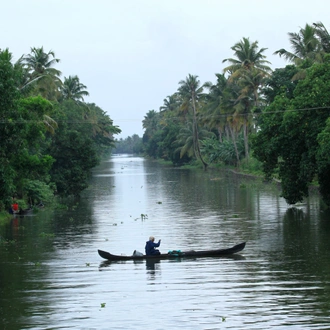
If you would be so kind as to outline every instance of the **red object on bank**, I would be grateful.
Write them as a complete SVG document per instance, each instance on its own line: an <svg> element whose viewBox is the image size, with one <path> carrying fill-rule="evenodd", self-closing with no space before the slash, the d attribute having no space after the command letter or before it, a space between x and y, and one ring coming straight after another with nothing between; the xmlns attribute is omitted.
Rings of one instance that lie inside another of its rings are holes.
<svg viewBox="0 0 330 330"><path fill-rule="evenodd" d="M12 206L13 211L15 212L19 210L19 207L17 203L14 203Z"/></svg>

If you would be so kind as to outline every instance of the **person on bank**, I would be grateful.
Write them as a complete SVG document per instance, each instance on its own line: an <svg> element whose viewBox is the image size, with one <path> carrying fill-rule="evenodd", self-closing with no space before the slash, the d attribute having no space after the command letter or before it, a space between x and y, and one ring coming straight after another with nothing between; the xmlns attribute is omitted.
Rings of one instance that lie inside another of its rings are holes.
<svg viewBox="0 0 330 330"><path fill-rule="evenodd" d="M155 238L152 236L150 236L149 239L150 240L146 242L145 251L146 255L159 255L160 253L160 251L156 249L155 248L160 246L161 240L158 241L158 243L154 243Z"/></svg>
<svg viewBox="0 0 330 330"><path fill-rule="evenodd" d="M18 213L19 211L19 206L17 202L15 200L11 206L12 210L12 213Z"/></svg>

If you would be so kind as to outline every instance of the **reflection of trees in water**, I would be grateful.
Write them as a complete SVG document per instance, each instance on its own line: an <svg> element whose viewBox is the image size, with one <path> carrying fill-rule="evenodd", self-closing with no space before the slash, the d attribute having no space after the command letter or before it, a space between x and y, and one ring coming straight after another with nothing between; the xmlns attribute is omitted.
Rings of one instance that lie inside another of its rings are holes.
<svg viewBox="0 0 330 330"><path fill-rule="evenodd" d="M325 258L326 255L330 256L329 253L328 244L325 244L325 233L322 229L321 220L320 222L319 217L311 216L310 210L307 205L305 209L294 207L288 208L284 216L283 221L284 254L287 259L286 265L290 270L299 274L311 274L320 273L326 268L328 268L328 258ZM329 228L328 226L327 231L329 238ZM304 263L300 261L304 259Z"/></svg>
<svg viewBox="0 0 330 330"><path fill-rule="evenodd" d="M317 235L316 229L317 223L311 223L310 213L301 208L293 207L289 207L286 211L283 218L283 237L285 245L285 248L291 250L289 251L295 250L294 255L300 254L309 245L316 239L315 235ZM315 243L311 244L315 246Z"/></svg>
<svg viewBox="0 0 330 330"><path fill-rule="evenodd" d="M295 207L292 207L288 208L284 216L284 220L288 219L289 220L304 220L306 219L306 215L303 210L303 209Z"/></svg>
<svg viewBox="0 0 330 330"><path fill-rule="evenodd" d="M291 207L287 209L283 217L283 248L279 242L279 247L267 255L271 261L270 264L271 275L270 282L275 283L280 283L278 292L274 292L288 305L294 303L297 289L306 286L306 290L301 290L302 295L301 300L311 302L321 310L327 311L329 309L330 292L325 292L317 286L321 283L325 283L329 282L330 266L329 262L330 258L328 239L330 236L329 211L327 218L328 225L326 230L322 224L322 218L318 213L323 213L317 207L313 209L315 205L307 203L299 207ZM312 288L309 283L318 283ZM318 214L312 214L315 210ZM328 316L327 312L323 314ZM309 305L305 305L307 309Z"/></svg>

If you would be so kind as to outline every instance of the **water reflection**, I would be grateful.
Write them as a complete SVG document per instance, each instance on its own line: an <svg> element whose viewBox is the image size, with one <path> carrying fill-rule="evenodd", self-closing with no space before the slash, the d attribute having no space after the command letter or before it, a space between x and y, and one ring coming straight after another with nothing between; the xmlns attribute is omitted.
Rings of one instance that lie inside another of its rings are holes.
<svg viewBox="0 0 330 330"><path fill-rule="evenodd" d="M284 216L284 220L288 219L288 220L292 219L296 221L302 221L308 217L308 214L302 209L304 208L293 207L289 207L291 208L288 208Z"/></svg>
<svg viewBox="0 0 330 330"><path fill-rule="evenodd" d="M277 187L270 185L261 185L255 180L220 172L198 172L161 166L154 162L135 157L114 157L95 169L90 188L67 211L41 212L34 217L18 218L9 226L0 229L0 311L2 324L5 329L53 329L57 328L108 329L110 320L112 329L146 329L157 315L157 322L152 324L153 330L178 328L183 329L284 329L290 326L297 329L327 329L330 323L330 271L329 264L330 210L323 209L318 196L312 195L305 203L292 208L280 197ZM113 261L100 260L97 249L130 255L135 249L142 250L149 233L162 237L162 251L177 249L184 251L227 247L246 240L246 248L238 255L213 258L183 259L140 261ZM161 296L161 304L154 304L156 298ZM142 222L141 214L149 215Z"/></svg>
<svg viewBox="0 0 330 330"><path fill-rule="evenodd" d="M156 276L160 277L159 276L161 273L161 269L160 264L161 266L161 261L159 260L148 260L147 258L146 262L147 278L150 281L154 281L156 278ZM154 284L154 282L153 282L149 284Z"/></svg>

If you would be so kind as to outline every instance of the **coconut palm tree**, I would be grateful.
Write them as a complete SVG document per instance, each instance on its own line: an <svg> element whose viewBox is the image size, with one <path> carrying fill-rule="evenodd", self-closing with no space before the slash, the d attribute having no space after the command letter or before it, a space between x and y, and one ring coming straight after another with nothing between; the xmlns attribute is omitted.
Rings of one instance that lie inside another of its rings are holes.
<svg viewBox="0 0 330 330"><path fill-rule="evenodd" d="M91 110L88 105L84 101L84 96L90 96L86 89L87 87L79 81L79 77L75 75L76 76L69 76L67 79L65 76L63 84L60 87L60 95L61 93L60 101L71 100L77 105L81 107L81 118L87 119L91 122L95 122L95 118L93 118L93 114Z"/></svg>
<svg viewBox="0 0 330 330"><path fill-rule="evenodd" d="M248 96L252 98L253 106L257 108L259 105L259 101L260 87L264 84L266 76L263 72L255 68L251 69L253 70L247 70L243 71L240 78L240 82L239 82L242 88L240 97L242 98Z"/></svg>
<svg viewBox="0 0 330 330"><path fill-rule="evenodd" d="M27 89L29 84L27 81L27 70L23 63L23 57L22 57L12 65L13 69L15 72L17 87L20 91L24 94L23 90ZM53 135L57 126L56 121L46 114L43 114L40 120L44 125L47 131ZM12 53L10 53L8 49L0 52L1 57L0 60L11 62L13 59ZM38 104L44 104L39 106L44 106L51 110L52 106L51 103L44 102L36 97L34 100L36 108ZM34 82L37 80L35 78Z"/></svg>
<svg viewBox="0 0 330 330"><path fill-rule="evenodd" d="M21 56L16 62L12 64L14 69L16 73L16 77L17 87L24 96L28 95L27 91L31 91L31 84L38 80L38 78L31 81L31 79L29 71L27 67L24 63L24 56ZM2 51L0 48L1 59L12 63L13 59L12 53L10 53L8 48Z"/></svg>
<svg viewBox="0 0 330 330"><path fill-rule="evenodd" d="M239 80L237 79L230 81L226 78L224 74L216 74L217 80L215 85L208 83L203 85L209 89L209 93L207 96L206 102L202 109L201 122L203 123L211 129L217 129L219 137L219 141L222 145L223 141L231 140L234 147L236 158L236 163L239 164L240 159L237 144L238 135L243 125L242 99L240 96L242 88L239 84ZM223 139L223 134L226 137Z"/></svg>
<svg viewBox="0 0 330 330"><path fill-rule="evenodd" d="M225 131L227 122L226 120L226 116L223 111L222 105L224 93L224 91L227 85L227 79L224 74L216 74L217 79L216 84L206 83L205 82L204 86L209 89L209 94L207 95L206 102L205 106L203 108L203 112L201 116L201 122L206 125L210 127L210 129L217 129L220 143L222 141L222 137Z"/></svg>
<svg viewBox="0 0 330 330"><path fill-rule="evenodd" d="M149 110L142 122L142 125L145 130L145 136L148 136L146 137L151 138L154 132L157 130L159 121L159 113L158 113L154 110Z"/></svg>
<svg viewBox="0 0 330 330"><path fill-rule="evenodd" d="M195 130L193 122L188 122L185 126L181 128L178 135L177 134L177 138L174 142L174 144L178 146L175 152L180 152L180 158L181 158L186 155L189 157L193 156L198 159L199 157L197 153L196 146L196 144L194 140L194 130ZM207 130L201 128L197 128L199 129L198 136L201 138L210 138L215 137L213 133Z"/></svg>
<svg viewBox="0 0 330 330"><path fill-rule="evenodd" d="M32 76L38 76L47 74L54 76L60 76L61 72L53 67L55 64L60 62L60 60L55 58L55 54L52 50L45 54L43 47L39 48L33 47L31 49L31 53L24 58L25 62L28 66L32 72Z"/></svg>
<svg viewBox="0 0 330 330"><path fill-rule="evenodd" d="M69 76L68 78L64 77L63 85L60 88L61 93L64 100L72 100L79 104L80 103L84 101L84 96L89 96L89 92L85 89L87 88L84 84L80 83L79 78L76 74L75 76Z"/></svg>
<svg viewBox="0 0 330 330"><path fill-rule="evenodd" d="M35 85L36 93L40 94L44 97L50 100L56 100L59 96L59 89L62 84L60 78L61 72L53 67L55 64L61 61L55 57L55 54L52 50L47 53L44 51L43 47L39 48L33 47L30 54L24 57L23 58L23 62L26 66L29 73L29 81L26 83L34 83Z"/></svg>
<svg viewBox="0 0 330 330"><path fill-rule="evenodd" d="M195 153L198 159L202 162L204 170L206 170L208 164L204 160L202 156L200 148L198 127L197 118L197 109L200 98L204 96L203 91L203 86L201 86L197 76L189 74L186 79L179 82L180 88L179 86L178 92L182 98L182 102L181 107L185 112L189 112L190 108L192 111L193 129L192 134Z"/></svg>
<svg viewBox="0 0 330 330"><path fill-rule="evenodd" d="M252 108L258 104L260 86L261 88L263 81L263 79L270 74L272 70L267 64L271 64L266 59L264 52L266 48L259 49L258 42L256 41L251 44L249 38L244 38L239 42L237 43L231 48L234 52L235 58L224 59L223 62L227 61L231 63L228 67L224 68L224 72L230 73L230 77L228 79L229 85L232 84L237 93L237 87L241 88L234 103L236 116L239 115L242 123L242 128L244 132L245 146L245 156L248 161L249 157L248 136ZM234 122L237 123L236 119Z"/></svg>
<svg viewBox="0 0 330 330"><path fill-rule="evenodd" d="M315 28L315 33L317 36L321 44L324 53L330 53L330 35L326 28L325 27L322 22L316 22L318 23L313 23L313 24Z"/></svg>
<svg viewBox="0 0 330 330"><path fill-rule="evenodd" d="M291 46L292 52L288 51L284 48L277 50L274 54L284 58L288 61L297 65L301 64L303 60L309 59L313 62L318 62L322 61L321 52L322 48L319 40L316 33L316 27L315 27L306 23L305 28L301 28L299 32L297 33L290 32L288 33ZM321 31L321 26L319 26L319 31Z"/></svg>
<svg viewBox="0 0 330 330"><path fill-rule="evenodd" d="M232 78L236 78L240 74L241 70L251 70L252 68L256 68L266 74L272 71L268 65L270 62L266 60L264 53L267 48L263 48L259 49L258 41L251 43L249 38L244 38L238 42L230 48L234 51L235 58L228 58L223 60L222 62L228 62L231 64L223 69L223 73L230 73Z"/></svg>
<svg viewBox="0 0 330 330"><path fill-rule="evenodd" d="M168 96L163 100L164 104L164 105L159 108L160 112L169 111L173 111L177 110L177 109L179 105L177 92L173 94Z"/></svg>
<svg viewBox="0 0 330 330"><path fill-rule="evenodd" d="M234 147L238 166L240 162L240 158L238 150L237 143L238 136L240 132L244 126L244 123L249 116L245 116L246 106L245 100L240 97L242 92L242 88L239 83L240 82L236 79L227 84L223 94L222 105L222 110L226 117L226 127L233 142ZM247 136L245 142L245 156L247 157L248 153L248 149Z"/></svg>
<svg viewBox="0 0 330 330"><path fill-rule="evenodd" d="M87 122L91 125L91 132L93 137L99 139L97 140L105 145L109 145L109 141L111 141L110 145L113 144L113 136L120 133L121 131L118 126L113 125L113 120L108 116L104 110L92 103L87 104L83 103L83 106L88 109L88 118Z"/></svg>

